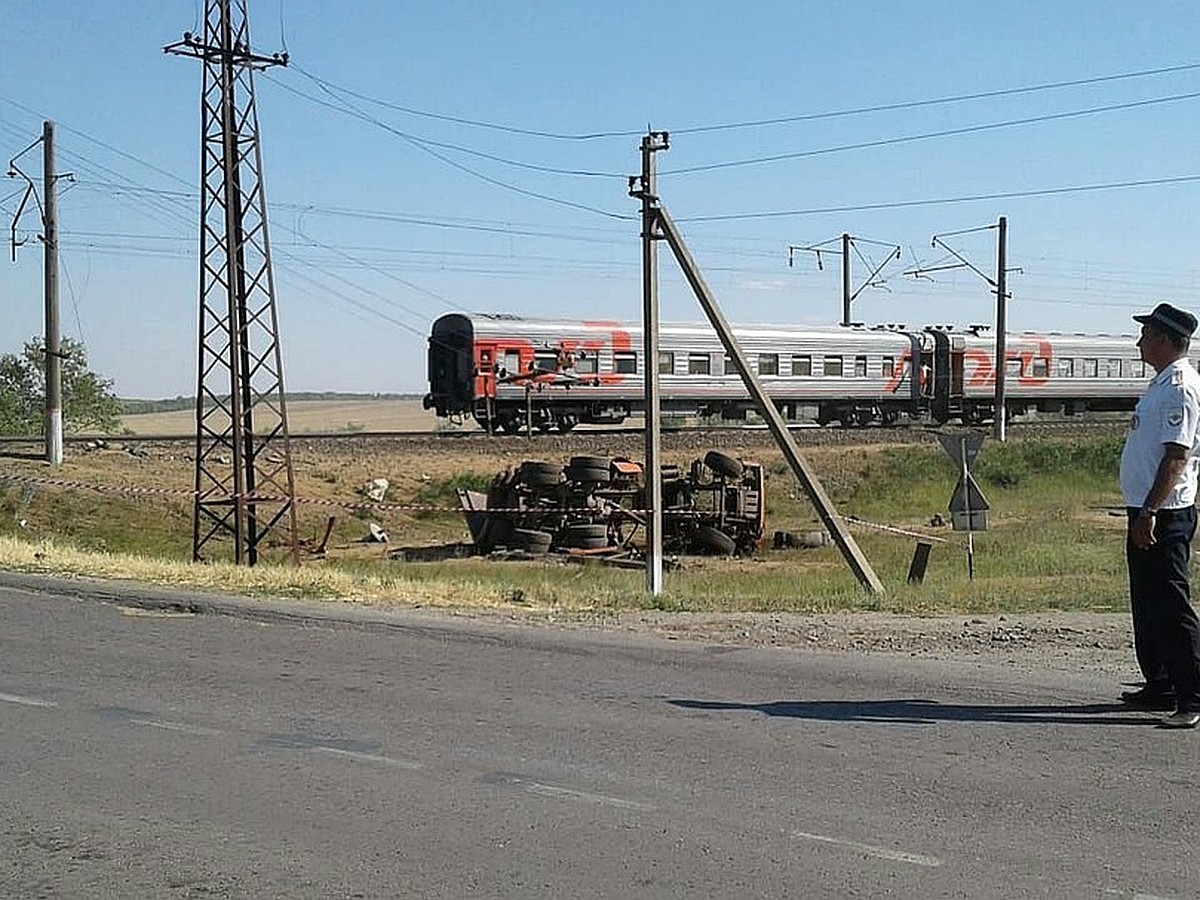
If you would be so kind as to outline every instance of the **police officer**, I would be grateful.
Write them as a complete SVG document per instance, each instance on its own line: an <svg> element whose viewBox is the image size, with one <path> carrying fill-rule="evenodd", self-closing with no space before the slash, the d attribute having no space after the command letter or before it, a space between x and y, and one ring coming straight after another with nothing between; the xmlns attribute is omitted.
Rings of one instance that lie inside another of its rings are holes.
<svg viewBox="0 0 1200 900"><path fill-rule="evenodd" d="M1196 507L1198 459L1195 454L1200 438L1200 377L1185 357L1198 322L1193 314L1162 302L1151 313L1132 317L1143 326L1137 343L1142 359L1157 372L1136 407L1120 462L1120 484L1128 514L1126 553L1129 574L1135 653L1146 682L1143 688L1122 693L1122 701L1136 708L1174 710L1161 724L1173 728L1195 728L1200 722L1200 622L1190 603L1188 563L1197 521Z"/></svg>

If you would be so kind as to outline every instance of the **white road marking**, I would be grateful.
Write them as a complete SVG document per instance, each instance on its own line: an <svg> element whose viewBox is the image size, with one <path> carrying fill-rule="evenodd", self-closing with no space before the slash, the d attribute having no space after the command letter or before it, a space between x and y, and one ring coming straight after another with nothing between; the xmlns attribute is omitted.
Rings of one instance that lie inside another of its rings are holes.
<svg viewBox="0 0 1200 900"><path fill-rule="evenodd" d="M195 613L182 610L154 609L148 609L132 607L121 607L120 612L123 616L130 617L173 618L195 617Z"/></svg>
<svg viewBox="0 0 1200 900"><path fill-rule="evenodd" d="M792 836L796 838L835 845L857 851L877 858L914 865L930 867L936 867L942 865L942 861L936 857L903 851L898 851L823 835L799 831L793 831Z"/></svg>
<svg viewBox="0 0 1200 900"><path fill-rule="evenodd" d="M169 731L201 736L216 736L222 734L221 730L163 720L139 718L130 718L126 720L131 724L151 727Z"/></svg>
<svg viewBox="0 0 1200 900"><path fill-rule="evenodd" d="M380 755L328 746L319 745L312 748L316 751L335 756L411 770L416 770L425 767L420 762L398 759Z"/></svg>
<svg viewBox="0 0 1200 900"><path fill-rule="evenodd" d="M574 789L527 780L518 777L506 776L499 780L512 784L530 793L560 799L585 802L593 804L642 811L651 811L656 808L651 804L608 795Z"/></svg>
<svg viewBox="0 0 1200 900"><path fill-rule="evenodd" d="M59 705L56 702L30 697L0 693L0 702L4 702L19 705L44 708L55 708Z"/></svg>

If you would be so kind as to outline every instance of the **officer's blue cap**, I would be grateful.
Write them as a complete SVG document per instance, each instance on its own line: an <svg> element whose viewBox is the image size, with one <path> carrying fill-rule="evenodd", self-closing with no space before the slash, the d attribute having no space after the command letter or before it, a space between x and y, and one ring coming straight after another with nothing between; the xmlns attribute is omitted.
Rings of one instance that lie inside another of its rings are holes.
<svg viewBox="0 0 1200 900"><path fill-rule="evenodd" d="M1184 337L1191 337L1197 326L1197 318L1192 313L1178 308L1168 303L1159 303L1150 314L1134 315L1133 320L1145 325L1151 325L1167 332L1175 333Z"/></svg>

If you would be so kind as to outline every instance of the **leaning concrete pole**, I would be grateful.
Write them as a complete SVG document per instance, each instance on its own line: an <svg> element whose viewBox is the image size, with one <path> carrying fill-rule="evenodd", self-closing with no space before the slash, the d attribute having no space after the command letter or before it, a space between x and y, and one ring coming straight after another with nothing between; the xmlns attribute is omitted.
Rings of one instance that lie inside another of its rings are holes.
<svg viewBox="0 0 1200 900"><path fill-rule="evenodd" d="M63 460L63 436L61 359L58 284L58 238L56 180L54 141L54 123L46 120L43 128L44 174L44 260L45 348L45 458L51 465L60 465Z"/></svg>
<svg viewBox="0 0 1200 900"><path fill-rule="evenodd" d="M657 215L658 224L696 296L717 333L726 351L737 367L741 377L789 464L804 488L823 522L862 586L872 593L883 593L883 586L842 521L817 478L801 455L779 411L753 373L729 326L685 245L681 236L665 208L660 206Z"/></svg>

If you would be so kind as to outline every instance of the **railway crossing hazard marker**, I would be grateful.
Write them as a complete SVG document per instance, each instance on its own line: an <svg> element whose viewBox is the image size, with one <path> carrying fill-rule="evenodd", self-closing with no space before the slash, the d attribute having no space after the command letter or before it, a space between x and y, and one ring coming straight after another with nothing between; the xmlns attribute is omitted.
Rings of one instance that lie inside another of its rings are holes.
<svg viewBox="0 0 1200 900"><path fill-rule="evenodd" d="M967 558L969 578L973 578L974 565L973 556L973 531L987 531L989 503L971 473L970 469L986 436L981 432L973 432L965 435L937 434L938 439L947 455L957 464L960 474L948 506L954 531L967 531Z"/></svg>

